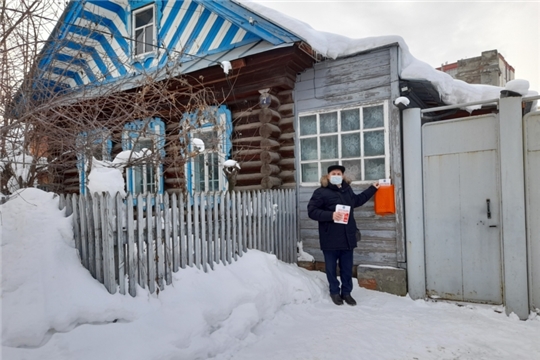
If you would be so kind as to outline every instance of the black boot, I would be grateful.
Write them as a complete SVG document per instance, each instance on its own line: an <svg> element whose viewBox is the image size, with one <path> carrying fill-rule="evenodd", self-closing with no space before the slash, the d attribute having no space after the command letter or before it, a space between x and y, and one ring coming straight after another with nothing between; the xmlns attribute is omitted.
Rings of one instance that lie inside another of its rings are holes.
<svg viewBox="0 0 540 360"><path fill-rule="evenodd" d="M353 306L357 305L357 304L353 297L349 294L345 295L343 295L342 298L348 305Z"/></svg>
<svg viewBox="0 0 540 360"><path fill-rule="evenodd" d="M330 294L330 296L333 302L337 305L343 305L343 301L340 295L338 294Z"/></svg>

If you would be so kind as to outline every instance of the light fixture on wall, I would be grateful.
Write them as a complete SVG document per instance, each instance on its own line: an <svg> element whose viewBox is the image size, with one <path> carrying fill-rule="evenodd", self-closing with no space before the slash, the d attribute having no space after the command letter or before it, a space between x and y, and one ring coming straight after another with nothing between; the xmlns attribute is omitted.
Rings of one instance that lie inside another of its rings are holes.
<svg viewBox="0 0 540 360"><path fill-rule="evenodd" d="M394 101L394 105L398 107L401 110L403 110L407 108L410 103L410 99L406 97L402 96L400 96Z"/></svg>
<svg viewBox="0 0 540 360"><path fill-rule="evenodd" d="M260 95L259 99L259 103L262 109L263 108L267 108L270 106L271 102L271 95L269 94L270 88L268 88L264 89L258 90L261 95Z"/></svg>

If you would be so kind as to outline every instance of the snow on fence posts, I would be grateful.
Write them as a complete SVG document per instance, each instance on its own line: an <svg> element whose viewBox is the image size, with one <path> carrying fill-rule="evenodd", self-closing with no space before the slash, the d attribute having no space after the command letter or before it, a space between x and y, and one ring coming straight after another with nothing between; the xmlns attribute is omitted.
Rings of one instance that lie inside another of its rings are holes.
<svg viewBox="0 0 540 360"><path fill-rule="evenodd" d="M190 197L172 195L140 194L135 198L130 194L124 199L118 194L112 198L109 194L60 196L62 207L66 209L66 216L72 213L75 241L83 266L112 293L118 292L135 296L137 284L153 293L172 283L172 273L188 266L196 266L208 273L218 263L229 264L240 257L248 249L256 249L274 254L284 262L296 262L296 198L294 190L272 190L269 191L197 193Z"/></svg>

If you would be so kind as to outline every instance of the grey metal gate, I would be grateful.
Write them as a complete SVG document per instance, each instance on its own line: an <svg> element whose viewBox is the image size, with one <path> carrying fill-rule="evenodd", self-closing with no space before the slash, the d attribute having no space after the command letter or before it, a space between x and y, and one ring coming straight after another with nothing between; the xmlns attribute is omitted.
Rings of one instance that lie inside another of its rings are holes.
<svg viewBox="0 0 540 360"><path fill-rule="evenodd" d="M453 300L501 304L503 295L502 284L500 217L500 192L498 142L498 119L494 114L464 119L444 121L425 124L422 131L423 155L424 208L426 276L426 291L428 295Z"/></svg>
<svg viewBox="0 0 540 360"><path fill-rule="evenodd" d="M540 112L527 114L524 119L525 143L526 200L527 212L527 232L528 254L529 278L530 299L531 309L535 308L540 309L540 205Z"/></svg>

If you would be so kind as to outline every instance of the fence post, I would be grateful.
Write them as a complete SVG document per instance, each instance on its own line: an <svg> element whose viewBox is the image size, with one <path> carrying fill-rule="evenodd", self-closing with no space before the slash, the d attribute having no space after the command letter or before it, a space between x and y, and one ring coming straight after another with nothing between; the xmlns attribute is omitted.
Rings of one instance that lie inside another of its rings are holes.
<svg viewBox="0 0 540 360"><path fill-rule="evenodd" d="M96 275L96 279L103 284L104 282L102 264L103 266L103 258L102 245L103 239L101 227L102 227L101 220L100 211L100 207L102 200L97 193L94 192L92 205L93 205L94 234L95 238L95 244Z"/></svg>
<svg viewBox="0 0 540 360"><path fill-rule="evenodd" d="M195 266L200 269L200 261L201 247L199 229L199 221L200 193L195 193L193 196L193 218L194 234L193 238L194 246L194 256Z"/></svg>
<svg viewBox="0 0 540 360"><path fill-rule="evenodd" d="M242 234L241 251L245 253L247 250L247 221L248 223L247 217L246 210L249 204L248 199L248 192L242 192L241 195L241 202L242 204L240 217L242 221Z"/></svg>
<svg viewBox="0 0 540 360"><path fill-rule="evenodd" d="M201 191L200 195L200 199L198 208L199 208L200 223L198 227L200 231L198 243L201 244L199 248L200 252L199 257L200 255L202 269L207 273L206 243L205 220L205 213L204 209L205 201L205 193Z"/></svg>
<svg viewBox="0 0 540 360"><path fill-rule="evenodd" d="M147 249L144 232L145 232L144 211L144 206L143 195L139 193L137 196L137 236L138 258L137 264L138 276L138 282L140 286L144 289L148 281L148 270L147 263L146 259Z"/></svg>
<svg viewBox="0 0 540 360"><path fill-rule="evenodd" d="M137 264L136 260L138 256L135 251L140 252L143 250L140 248L135 246L135 235L133 209L134 211L133 198L132 194L128 194L126 201L126 217L124 218L126 222L127 238L127 249L128 253L127 258L128 287L128 291L131 296L136 296L137 271ZM119 201L121 206L122 205L119 194L117 196L117 205Z"/></svg>
<svg viewBox="0 0 540 360"><path fill-rule="evenodd" d="M235 193L234 191L230 193L231 199L231 204L230 202L231 210L231 219L232 231L230 239L230 242L232 246L231 249L233 258L235 261L238 259L237 248L237 240L238 236L237 235L238 230L237 223L237 214L236 216L237 211L236 192Z"/></svg>
<svg viewBox="0 0 540 360"><path fill-rule="evenodd" d="M172 195L171 202L172 217L171 221L172 231L172 240L171 244L172 250L172 271L174 272L178 271L179 267L179 254L180 256L179 247L179 243L178 232L180 221L178 217L178 205L177 196L174 192Z"/></svg>
<svg viewBox="0 0 540 360"><path fill-rule="evenodd" d="M77 196L75 193L71 198L73 215L72 218L72 222L74 233L75 245L81 259L81 264L83 259L82 252L81 240L80 231L80 214L77 204L78 206Z"/></svg>
<svg viewBox="0 0 540 360"><path fill-rule="evenodd" d="M186 203L187 209L186 223L187 229L187 247L186 251L187 261L187 265L191 267L193 266L193 253L194 245L192 222L192 211L195 199L195 196L193 196L190 202L189 195L186 200L188 202Z"/></svg>
<svg viewBox="0 0 540 360"><path fill-rule="evenodd" d="M102 228L104 252L104 283L110 293L115 294L117 289L116 284L116 273L114 263L115 252L114 247L115 243L114 239L113 220L116 214L114 214L114 207L110 205L112 199L109 193L105 193L101 195L103 200L102 203Z"/></svg>
<svg viewBox="0 0 540 360"><path fill-rule="evenodd" d="M231 192L227 191L225 196L226 198L224 205L226 212L226 235L225 242L226 248L227 264L232 264L231 241L231 204L230 193Z"/></svg>
<svg viewBox="0 0 540 360"><path fill-rule="evenodd" d="M220 248L219 231L220 227L219 208L220 204L219 203L220 196L219 198L219 192L215 192L213 201L214 205L213 209L214 213L214 238L213 236L214 242L214 260L216 264L219 264L220 260Z"/></svg>
<svg viewBox="0 0 540 360"><path fill-rule="evenodd" d="M180 214L179 220L180 230L180 249L179 247L180 254L180 267L185 270L187 263L187 237L190 237L186 233L186 228L187 222L184 211L186 206L189 207L189 204L186 204L185 198L183 194L180 194L179 198Z"/></svg>
<svg viewBox="0 0 540 360"><path fill-rule="evenodd" d="M213 235L215 231L213 227L214 223L212 215L213 214L213 210L217 205L213 200L214 196L209 193L205 197L207 205L206 211L207 210L206 216L207 222L206 221L208 231L207 246L207 260L208 264L213 271L214 268L214 237Z"/></svg>
<svg viewBox="0 0 540 360"><path fill-rule="evenodd" d="M88 253L88 233L87 224L86 203L84 195L80 195L78 199L79 203L78 207L79 211L80 226L81 246L81 257L83 266L91 272L89 268Z"/></svg>
<svg viewBox="0 0 540 360"><path fill-rule="evenodd" d="M85 196L86 200L86 208L88 235L88 250L89 258L88 262L90 271L93 277L97 279L96 262L96 242L95 227L94 223L95 223L93 199L90 193Z"/></svg>
<svg viewBox="0 0 540 360"><path fill-rule="evenodd" d="M270 240L269 244L270 248L270 253L276 255L275 237L276 217L276 213L277 209L274 205L275 191L271 191L269 195L271 208L270 206L271 217L270 236Z"/></svg>
<svg viewBox="0 0 540 360"><path fill-rule="evenodd" d="M59 210L63 210L65 206L65 196L64 194L60 194L59 196L59 200L58 205ZM66 215L67 217L67 214Z"/></svg>
<svg viewBox="0 0 540 360"><path fill-rule="evenodd" d="M162 199L162 195L157 193L152 195L154 199L154 207L155 241L155 245L156 281L161 291L164 289L164 245L162 227L162 207L163 203Z"/></svg>
<svg viewBox="0 0 540 360"><path fill-rule="evenodd" d="M225 230L226 225L225 208L225 192L221 191L220 194L219 215L220 221L220 238L219 242L220 252L220 259L222 264L226 264L226 253Z"/></svg>
<svg viewBox="0 0 540 360"><path fill-rule="evenodd" d="M116 220L115 227L117 255L116 257L117 279L119 287L119 291L122 295L126 293L125 286L126 260L124 235L123 226L123 220L125 216L123 209L122 197L121 197L120 193L116 193L116 195L112 199L112 207L116 215Z"/></svg>
<svg viewBox="0 0 540 360"><path fill-rule="evenodd" d="M236 245L236 251L239 257L243 255L244 249L242 245L243 239L243 234L244 228L242 225L244 222L244 218L242 215L242 197L239 191L235 191L236 199L236 212L237 226L236 237L237 237L235 241Z"/></svg>
<svg viewBox="0 0 540 360"><path fill-rule="evenodd" d="M289 193L290 201L290 206L291 212L290 210L291 222L290 233L292 237L292 263L297 263L297 249L298 237L297 228L296 195L296 191L292 188Z"/></svg>
<svg viewBox="0 0 540 360"><path fill-rule="evenodd" d="M254 238L253 233L253 229L252 208L253 200L252 191L247 191L245 192L246 196L245 207L243 216L246 218L247 222L247 226L246 233L247 231L246 240L246 248L248 249L252 249L253 247L253 242Z"/></svg>
<svg viewBox="0 0 540 360"><path fill-rule="evenodd" d="M67 217L71 215L72 215L73 211L71 199L71 194L67 194L64 199L65 212L65 216Z"/></svg>
<svg viewBox="0 0 540 360"><path fill-rule="evenodd" d="M163 202L164 210L163 208L164 230L164 248L165 280L167 285L170 285L172 282L173 254L173 250L171 238L171 210L169 200L169 194L164 192L163 198Z"/></svg>
<svg viewBox="0 0 540 360"><path fill-rule="evenodd" d="M283 261L284 257L284 238L285 234L284 227L284 220L285 210L282 190L278 189L277 191L278 197L279 210L278 212L279 224L278 222L279 228L279 254L278 259Z"/></svg>
<svg viewBox="0 0 540 360"><path fill-rule="evenodd" d="M146 231L147 256L148 276L148 288L151 294L155 292L156 276L155 247L154 239L155 227L155 221L153 221L152 202L152 194L147 193L146 198Z"/></svg>
<svg viewBox="0 0 540 360"><path fill-rule="evenodd" d="M262 242L261 246L261 250L268 253L269 249L268 242L269 244L269 231L271 222L270 221L270 217L271 215L269 211L268 202L268 198L271 191L272 190L264 192L262 200L263 216L263 229L264 227Z"/></svg>

